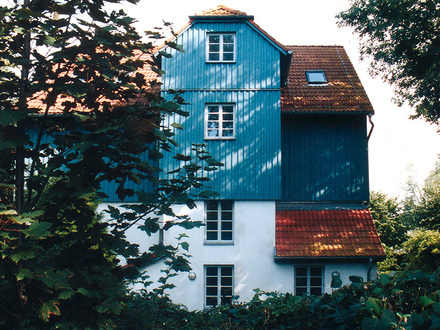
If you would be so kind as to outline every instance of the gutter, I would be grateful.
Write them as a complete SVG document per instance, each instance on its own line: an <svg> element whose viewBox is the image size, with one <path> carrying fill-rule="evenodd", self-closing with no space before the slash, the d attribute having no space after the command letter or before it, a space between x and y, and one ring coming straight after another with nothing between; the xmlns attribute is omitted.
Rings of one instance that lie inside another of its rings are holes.
<svg viewBox="0 0 440 330"><path fill-rule="evenodd" d="M372 120L372 114L368 114L368 118L369 122L371 125L371 127L367 136L367 140L368 142L370 138L374 128L374 124Z"/></svg>

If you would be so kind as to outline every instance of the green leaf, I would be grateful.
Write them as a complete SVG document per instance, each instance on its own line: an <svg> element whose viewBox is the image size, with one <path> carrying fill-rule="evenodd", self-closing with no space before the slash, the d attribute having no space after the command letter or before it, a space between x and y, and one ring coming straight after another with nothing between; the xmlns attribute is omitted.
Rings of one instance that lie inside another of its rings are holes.
<svg viewBox="0 0 440 330"><path fill-rule="evenodd" d="M419 303L424 307L430 306L430 305L434 304L435 301L430 298L426 296L421 296L419 299Z"/></svg>
<svg viewBox="0 0 440 330"><path fill-rule="evenodd" d="M47 230L53 225L51 224L52 223L35 221L30 225L28 229L21 230L28 236L30 236L39 237L47 236L51 233Z"/></svg>
<svg viewBox="0 0 440 330"><path fill-rule="evenodd" d="M14 262L18 262L21 260L27 260L32 258L35 256L35 252L32 249L24 247L18 247L11 256L11 258Z"/></svg>
<svg viewBox="0 0 440 330"><path fill-rule="evenodd" d="M62 291L58 296L58 299L63 300L65 300L70 298L76 293L72 290L64 290L66 291Z"/></svg>
<svg viewBox="0 0 440 330"><path fill-rule="evenodd" d="M440 304L439 302L435 302L432 307L433 307L433 311L438 315L440 315Z"/></svg>
<svg viewBox="0 0 440 330"><path fill-rule="evenodd" d="M187 242L181 242L181 244L180 242L181 246L184 250L189 251L189 243Z"/></svg>
<svg viewBox="0 0 440 330"><path fill-rule="evenodd" d="M61 315L61 313L58 306L60 303L56 300L52 300L42 304L38 311L39 312L39 316L44 322L48 322L52 314L57 316Z"/></svg>
<svg viewBox="0 0 440 330"><path fill-rule="evenodd" d="M32 271L29 269L24 268L20 268L16 276L17 280L20 281L26 278L31 279L32 277Z"/></svg>
<svg viewBox="0 0 440 330"><path fill-rule="evenodd" d="M172 123L171 126L177 129L183 129L183 125L178 123Z"/></svg>
<svg viewBox="0 0 440 330"><path fill-rule="evenodd" d="M371 298L368 298L365 304L368 311L372 312L373 315L380 316L383 309L381 302L379 299L373 298L369 297Z"/></svg>

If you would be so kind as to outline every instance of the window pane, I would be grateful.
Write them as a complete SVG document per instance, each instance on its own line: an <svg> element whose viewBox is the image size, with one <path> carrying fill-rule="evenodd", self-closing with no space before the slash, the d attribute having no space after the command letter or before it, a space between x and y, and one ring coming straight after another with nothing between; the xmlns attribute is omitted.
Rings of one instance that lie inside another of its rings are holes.
<svg viewBox="0 0 440 330"><path fill-rule="evenodd" d="M232 129L233 127L233 122L223 122L222 124L222 128L227 128Z"/></svg>
<svg viewBox="0 0 440 330"><path fill-rule="evenodd" d="M224 296L231 296L232 294L232 287L222 287L221 290L221 295Z"/></svg>
<svg viewBox="0 0 440 330"><path fill-rule="evenodd" d="M320 267L311 267L310 271L310 275L313 276L322 276L322 268Z"/></svg>
<svg viewBox="0 0 440 330"><path fill-rule="evenodd" d="M217 266L208 266L210 267L206 267L206 273L209 277L210 275L215 276L213 275L217 276L218 274L218 270Z"/></svg>
<svg viewBox="0 0 440 330"><path fill-rule="evenodd" d="M218 215L217 211L208 211L207 214L207 220L216 220L218 219Z"/></svg>
<svg viewBox="0 0 440 330"><path fill-rule="evenodd" d="M221 275L224 276L232 276L232 267L228 266L225 266L221 268Z"/></svg>
<svg viewBox="0 0 440 330"><path fill-rule="evenodd" d="M312 277L310 280L310 285L312 286L316 286L314 287L319 286L320 288L321 284L321 278L319 277Z"/></svg>
<svg viewBox="0 0 440 330"><path fill-rule="evenodd" d="M226 220L232 220L232 212L230 211L222 211L221 214L221 219Z"/></svg>
<svg viewBox="0 0 440 330"><path fill-rule="evenodd" d="M218 202L210 201L209 200L206 204L207 208L207 210L217 210L218 208Z"/></svg>
<svg viewBox="0 0 440 330"><path fill-rule="evenodd" d="M224 240L232 240L232 232L222 232L221 235L221 239Z"/></svg>
<svg viewBox="0 0 440 330"><path fill-rule="evenodd" d="M233 53L234 49L234 45L232 44L224 44L223 47L223 51L226 53Z"/></svg>
<svg viewBox="0 0 440 330"><path fill-rule="evenodd" d="M231 130L225 130L227 131L223 131L222 134L223 137L233 137L233 131Z"/></svg>
<svg viewBox="0 0 440 330"><path fill-rule="evenodd" d="M218 222L212 221L208 221L207 224L207 230L217 230L218 228Z"/></svg>
<svg viewBox="0 0 440 330"><path fill-rule="evenodd" d="M233 202L231 201L225 201L221 202L221 209L224 210L232 210L233 208Z"/></svg>
<svg viewBox="0 0 440 330"><path fill-rule="evenodd" d="M217 298L215 297L207 297L206 300L206 305L209 306L216 306L217 304Z"/></svg>
<svg viewBox="0 0 440 330"><path fill-rule="evenodd" d="M233 61L234 59L234 54L232 53L224 53L223 56L223 60L226 61Z"/></svg>
<svg viewBox="0 0 440 330"><path fill-rule="evenodd" d="M233 114L223 114L223 120L225 120L232 121L233 119Z"/></svg>
<svg viewBox="0 0 440 330"><path fill-rule="evenodd" d="M217 114L209 114L208 116L208 120L219 120L219 115Z"/></svg>
<svg viewBox="0 0 440 330"><path fill-rule="evenodd" d="M220 45L218 44L210 44L209 47L209 52L213 52L218 53L220 50Z"/></svg>
<svg viewBox="0 0 440 330"><path fill-rule="evenodd" d="M206 282L207 285L210 286L216 286L217 284L217 277L207 277Z"/></svg>
<svg viewBox="0 0 440 330"><path fill-rule="evenodd" d="M299 277L299 279L297 276L296 282L296 286L307 286L307 278L303 277Z"/></svg>
<svg viewBox="0 0 440 330"><path fill-rule="evenodd" d="M296 267L296 276L307 276L307 267Z"/></svg>
<svg viewBox="0 0 440 330"><path fill-rule="evenodd" d="M222 277L221 280L221 285L224 286L231 286L232 284L232 277Z"/></svg>
<svg viewBox="0 0 440 330"><path fill-rule="evenodd" d="M222 221L221 225L221 229L224 230L232 230L232 222L229 221L227 222Z"/></svg>
<svg viewBox="0 0 440 330"><path fill-rule="evenodd" d="M220 58L219 53L209 53L209 60L212 61L219 61Z"/></svg>
<svg viewBox="0 0 440 330"><path fill-rule="evenodd" d="M218 292L218 288L215 286L213 287L207 287L206 290L206 294L210 296L216 296Z"/></svg>
<svg viewBox="0 0 440 330"><path fill-rule="evenodd" d="M219 106L208 106L208 112L218 112L219 110Z"/></svg>
<svg viewBox="0 0 440 330"><path fill-rule="evenodd" d="M222 108L223 112L228 112L232 113L233 111L233 106L229 105L224 105Z"/></svg>
<svg viewBox="0 0 440 330"><path fill-rule="evenodd" d="M223 42L226 43L234 43L234 36L232 35L223 35Z"/></svg>
<svg viewBox="0 0 440 330"><path fill-rule="evenodd" d="M219 123L217 122L208 122L208 128L219 128Z"/></svg>
<svg viewBox="0 0 440 330"><path fill-rule="evenodd" d="M209 43L220 43L220 36L218 35L210 35L209 38Z"/></svg>
<svg viewBox="0 0 440 330"><path fill-rule="evenodd" d="M211 137L218 137L219 135L219 131L217 130L209 130L208 132L208 136Z"/></svg>
<svg viewBox="0 0 440 330"><path fill-rule="evenodd" d="M207 240L217 240L218 238L218 233L216 232L207 232Z"/></svg>

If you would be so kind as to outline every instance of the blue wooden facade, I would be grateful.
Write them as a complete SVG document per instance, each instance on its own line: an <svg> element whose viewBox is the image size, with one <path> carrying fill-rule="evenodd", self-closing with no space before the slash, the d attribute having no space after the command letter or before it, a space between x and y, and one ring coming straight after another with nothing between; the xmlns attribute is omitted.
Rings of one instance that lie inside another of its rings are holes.
<svg viewBox="0 0 440 330"><path fill-rule="evenodd" d="M257 30L246 20L241 19L219 22L208 20L194 22L177 37L177 43L184 47L184 54L171 50L172 58L163 58L162 67L166 73L163 78L164 96L169 89L185 91L183 97L190 104L183 107L191 115L186 118L170 118L170 123L174 121L183 124L183 131L177 131L176 140L180 146L176 151L180 153L188 153L193 143L206 143L207 149L214 158L225 165L218 170L207 175L213 180L206 184L219 193L221 199L248 200L275 200L281 198L281 151L280 112L281 57L285 55L284 51ZM217 103L226 103L235 105L235 138L230 140L211 140L204 138L205 105ZM206 44L206 35L210 32L223 32L234 33L236 42L236 60L232 63L207 63L205 56ZM165 173L172 170L175 163L170 154L160 161Z"/></svg>
<svg viewBox="0 0 440 330"><path fill-rule="evenodd" d="M367 125L365 115L338 115L334 114L320 115L285 114L282 121L282 201L292 202L361 203L368 200L369 196L368 175Z"/></svg>

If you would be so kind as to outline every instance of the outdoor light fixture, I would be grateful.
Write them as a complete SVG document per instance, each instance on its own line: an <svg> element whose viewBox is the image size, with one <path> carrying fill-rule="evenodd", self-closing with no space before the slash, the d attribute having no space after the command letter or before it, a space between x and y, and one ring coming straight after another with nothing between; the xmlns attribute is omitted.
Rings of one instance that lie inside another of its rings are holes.
<svg viewBox="0 0 440 330"><path fill-rule="evenodd" d="M191 280L195 280L196 278L196 274L194 272L190 272L189 274L188 272L188 278Z"/></svg>

